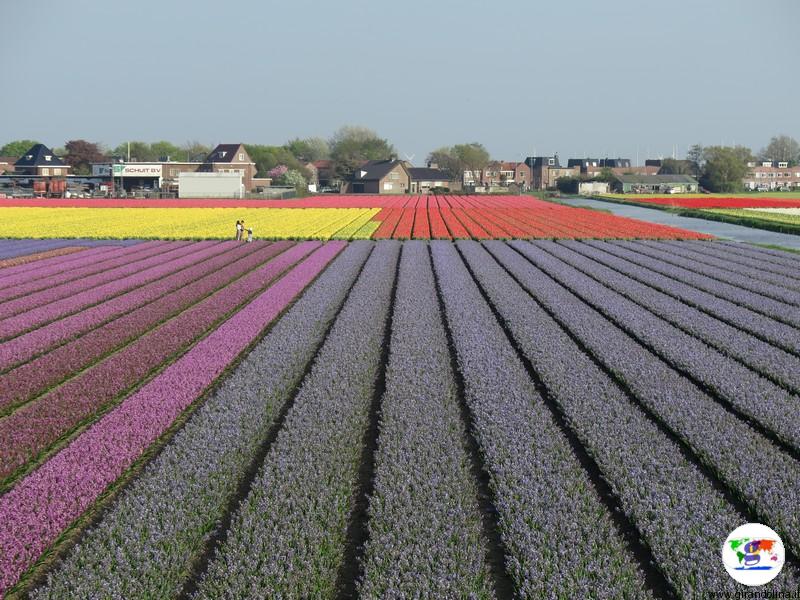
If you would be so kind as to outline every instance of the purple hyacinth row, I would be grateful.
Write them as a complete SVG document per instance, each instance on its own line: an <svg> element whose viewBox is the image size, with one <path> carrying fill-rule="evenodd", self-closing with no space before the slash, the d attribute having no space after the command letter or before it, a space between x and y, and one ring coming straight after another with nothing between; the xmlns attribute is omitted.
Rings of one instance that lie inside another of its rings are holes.
<svg viewBox="0 0 800 600"><path fill-rule="evenodd" d="M616 292L605 287L563 262L525 242L511 242L512 246L521 252L539 268L549 273L568 289L669 363L689 374L740 410L762 424L788 443L800 449L800 398L775 384L695 338L685 333Z"/></svg>
<svg viewBox="0 0 800 600"><path fill-rule="evenodd" d="M153 380L149 382L25 479L0 499L0 594L4 593L63 531L97 500L98 496L136 461L148 447L160 437L180 414L189 406L222 374L224 370L260 333L317 275L345 244L329 243L319 249L200 342Z"/></svg>
<svg viewBox="0 0 800 600"><path fill-rule="evenodd" d="M800 309L795 306L789 305L713 278L693 272L689 269L669 264L667 256L643 245L638 245L632 242L616 241L609 244L630 251L635 257L635 262L652 270L712 294L753 310L777 320L795 326L800 325Z"/></svg>
<svg viewBox="0 0 800 600"><path fill-rule="evenodd" d="M389 315L394 276L400 245L393 241L377 245L321 348L251 489L234 518L226 538L199 585L198 598L220 598L331 597L335 592L337 574L343 557L346 531L356 487L363 441L381 362L385 323Z"/></svg>
<svg viewBox="0 0 800 600"><path fill-rule="evenodd" d="M360 583L359 596L369 598L407 598L425 595L438 598L494 597L486 559L487 548L482 533L476 486L472 478L464 443L465 432L461 420L445 330L441 319L427 244L417 241L403 244L390 337L385 393L381 405L380 431L375 460L374 492L369 502L369 532L363 563L364 578Z"/></svg>
<svg viewBox="0 0 800 600"><path fill-rule="evenodd" d="M508 325L509 329L582 444L593 459L619 499L622 508L652 552L658 567L680 597L695 597L711 590L736 591L737 585L720 566L718 552L695 553L690 548L718 548L731 530L746 521L682 453L679 446L660 431L559 327L477 242L459 244L476 277ZM507 245L499 243L486 245L496 252L514 253ZM622 595L598 594L599 597L618 597Z"/></svg>
<svg viewBox="0 0 800 600"><path fill-rule="evenodd" d="M588 255L592 258L641 282L678 299L734 326L751 333L779 347L796 354L800 354L800 331L796 328L778 321L692 286L655 272L645 265L639 263L641 256L608 242L598 242L587 240L585 249L575 247L579 252Z"/></svg>
<svg viewBox="0 0 800 600"><path fill-rule="evenodd" d="M739 242L728 241L720 240L715 245L724 246L725 252L729 252L735 256L742 256L750 258L768 265L780 265L781 267L790 269L795 273L795 277L800 277L800 266L798 263L797 254L791 252L756 246Z"/></svg>
<svg viewBox="0 0 800 600"><path fill-rule="evenodd" d="M99 246L124 246L138 244L140 240L97 240L81 238L74 239L56 239L46 240L12 239L0 240L0 259L9 258L51 250L67 246L84 246L88 247Z"/></svg>
<svg viewBox="0 0 800 600"><path fill-rule="evenodd" d="M79 372L98 359L143 335L156 326L201 300L213 292L260 265L284 249L281 245L269 249L263 242L244 245L230 242L235 249L220 256L230 264L207 261L194 268L194 280L183 281L181 287L148 304L115 319L56 349L51 351L4 374L0 381L0 415L10 407L24 402L75 373ZM11 344L25 337L21 336L8 341L5 345ZM206 254L210 248L197 253Z"/></svg>
<svg viewBox="0 0 800 600"><path fill-rule="evenodd" d="M577 338L598 361L620 378L642 404L666 424L669 429L688 444L699 458L740 498L745 499L752 509L783 536L784 542L800 549L800 520L796 499L800 494L800 464L762 435L756 432L651 353L643 350L640 344L508 247L489 244L490 249L505 267L521 282L522 286L549 310L560 325ZM757 452L741 452L742 448L758 448ZM762 468L764 464L771 464L769 469Z"/></svg>
<svg viewBox="0 0 800 600"><path fill-rule="evenodd" d="M74 282L111 269L115 267L122 267L155 255L188 245L184 243L173 247L168 241L142 244L129 248L122 248L108 255L94 256L82 256L78 253L78 258L70 264L68 269L63 269L59 272L52 273L56 266L32 273L18 273L7 280L8 286L0 291L0 307L6 314L11 314L6 307L9 300L22 297L30 299L32 307L36 302L39 296L34 292L40 292L70 282Z"/></svg>
<svg viewBox="0 0 800 600"><path fill-rule="evenodd" d="M87 598L96 595L119 598L174 596L184 583L194 559L225 512L233 494L274 422L300 380L371 250L372 242L361 241L350 244L308 289L176 435L163 451L141 472L93 529L89 530L33 597L38 599Z"/></svg>
<svg viewBox="0 0 800 600"><path fill-rule="evenodd" d="M29 294L24 291L25 285L15 286L8 289L11 294L25 293L25 295L0 303L0 318L6 318L35 309L98 287L103 288L103 284L115 283L126 277L137 275L141 272L191 253L194 248L191 242L184 242L178 247L163 246L156 248L149 248L133 257L127 257L120 259L124 264L92 274L87 277L61 283L53 282L52 286ZM214 242L199 242L206 247L212 246Z"/></svg>
<svg viewBox="0 0 800 600"><path fill-rule="evenodd" d="M170 257L161 257L157 256L147 260L152 262L152 266L138 270L132 266L131 274L62 298L62 299L39 306L0 321L0 338L6 339L85 309L172 273L178 268L183 258L192 254L192 245L169 251ZM195 242L194 251L217 246L220 242ZM69 283L59 293L69 290ZM76 284L76 287L83 288L83 284Z"/></svg>
<svg viewBox="0 0 800 600"><path fill-rule="evenodd" d="M564 240L556 244L536 242L536 246L555 256L607 287L621 294L683 330L709 344L724 354L736 358L755 370L769 377L797 393L800 389L800 358L784 351L745 332L654 289L642 284L587 257L591 257L594 249L588 248L586 257L578 252L582 249L586 250L586 246L580 242Z"/></svg>
<svg viewBox="0 0 800 600"><path fill-rule="evenodd" d="M781 303L793 305L800 305L800 293L795 290L789 289L783 285L771 283L765 280L766 276L757 271L755 274L741 273L727 261L720 261L722 265L708 264L713 260L704 255L669 247L656 242L646 241L630 242L630 247L634 249L640 248L643 253L672 265L702 276L708 277L712 281L716 281L751 292L757 296L765 297ZM777 277L784 284L791 281L784 277Z"/></svg>
<svg viewBox="0 0 800 600"><path fill-rule="evenodd" d="M447 317L464 382L465 398L472 416L473 426L493 492L502 539L507 551L506 568L514 581L518 597L529 598L561 597L645 598L650 596L643 583L643 578L591 483L494 317L452 244L448 242L431 242L435 271L440 284ZM559 349L547 348L560 357Z"/></svg>
<svg viewBox="0 0 800 600"><path fill-rule="evenodd" d="M94 329L113 319L120 319L127 313L195 281L217 269L223 268L262 247L263 242L255 242L246 246L232 242L225 242L188 255L172 264L176 272L82 311L53 322L0 344L0 372L9 369L86 332Z"/></svg>
<svg viewBox="0 0 800 600"><path fill-rule="evenodd" d="M707 243L702 245L682 244L669 241L656 246L688 258L698 260L707 264L770 283L778 286L796 291L800 290L800 273L799 269L784 268L770 264L765 261L738 256L725 247L715 243Z"/></svg>
<svg viewBox="0 0 800 600"><path fill-rule="evenodd" d="M56 441L147 377L154 370L182 350L265 287L277 277L317 247L318 243L300 244L285 250L293 243L286 241L273 244L261 251L261 260L267 260L282 250L286 251L259 268L242 277L231 286L218 291L78 375L0 420L0 436L5 442L0 448L0 480L8 477L32 460Z"/></svg>
<svg viewBox="0 0 800 600"><path fill-rule="evenodd" d="M94 257L93 260L100 260L109 253L121 253L126 251L126 247L113 247L108 246L84 249L73 254L54 256L40 259L34 262L0 268L0 289L23 282L27 281L32 277L43 277L69 269L74 261L82 260L86 257Z"/></svg>

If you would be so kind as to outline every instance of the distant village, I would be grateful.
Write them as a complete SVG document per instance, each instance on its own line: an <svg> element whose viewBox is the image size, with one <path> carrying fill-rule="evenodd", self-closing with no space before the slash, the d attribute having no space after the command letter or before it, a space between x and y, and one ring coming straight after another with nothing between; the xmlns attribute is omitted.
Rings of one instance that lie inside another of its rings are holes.
<svg viewBox="0 0 800 600"><path fill-rule="evenodd" d="M521 161L485 160L481 168L446 167L437 163L434 151L423 166L416 166L391 154L383 159L353 159L345 174L334 159L299 160L298 170L292 171L284 165L278 165L266 172L259 172L259 166L244 143L217 144L205 157L183 161L165 155L157 160L144 161L117 156L84 165L83 173L75 173L69 161L44 144L36 143L20 156L0 156L0 197L38 196L211 198L218 197L288 197L310 193L379 194L484 193L520 193L554 191L584 195L610 193L687 193L703 191L696 166L689 160L665 159L646 159L643 165L633 164L629 158L570 158L564 163L557 154L549 156L529 156ZM742 190L761 191L800 189L800 168L794 160L757 160L751 156L741 179Z"/></svg>

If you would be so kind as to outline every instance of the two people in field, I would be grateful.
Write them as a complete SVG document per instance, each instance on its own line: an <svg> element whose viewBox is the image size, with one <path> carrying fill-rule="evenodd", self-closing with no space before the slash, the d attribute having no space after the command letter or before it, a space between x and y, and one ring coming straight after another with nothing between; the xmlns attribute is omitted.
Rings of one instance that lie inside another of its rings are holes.
<svg viewBox="0 0 800 600"><path fill-rule="evenodd" d="M253 242L253 233L252 228L244 229L244 220L237 220L236 225L236 241L243 241L244 237L245 230L247 233L246 242Z"/></svg>

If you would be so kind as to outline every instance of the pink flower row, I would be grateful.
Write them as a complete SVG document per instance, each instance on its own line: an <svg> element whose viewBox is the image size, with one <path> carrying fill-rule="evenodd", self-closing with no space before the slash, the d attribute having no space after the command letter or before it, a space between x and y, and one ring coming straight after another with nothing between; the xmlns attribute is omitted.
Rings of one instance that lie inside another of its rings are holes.
<svg viewBox="0 0 800 600"><path fill-rule="evenodd" d="M144 386L0 499L0 594L4 593L59 535L93 503L103 491L134 463L149 446L162 435L180 413L193 403L223 371L261 332L345 246L345 242L329 242L199 343L153 380ZM298 246L308 248L317 245L310 242Z"/></svg>
<svg viewBox="0 0 800 600"><path fill-rule="evenodd" d="M192 246L190 242L176 246L163 246L149 249L145 254L140 253L133 257L126 257L124 264L80 278L60 283L54 282L48 282L46 288L33 292L24 291L27 286L16 286L10 289L13 294L22 293L22 295L0 303L0 319L26 312L31 309L55 302L86 290L90 290L104 284L117 281L123 278L162 264L166 261L181 257L192 252ZM206 247L214 242L205 242Z"/></svg>
<svg viewBox="0 0 800 600"><path fill-rule="evenodd" d="M184 245L171 245L167 242L154 242L121 249L110 256L106 255L85 257L63 267L52 267L61 269L55 273L48 269L42 272L21 273L10 279L10 285L0 291L0 302L6 303L9 299L29 296L41 290L47 290L70 281L74 281L146 258Z"/></svg>
<svg viewBox="0 0 800 600"><path fill-rule="evenodd" d="M186 256L191 254L191 248L182 248L166 253L169 257L160 255L151 259L155 265L86 290L77 291L59 300L39 306L0 321L0 338L6 339L103 301L144 284L161 278L175 270L175 262ZM195 242L195 251L218 245L219 241ZM76 284L78 288L83 287Z"/></svg>
<svg viewBox="0 0 800 600"><path fill-rule="evenodd" d="M259 242L245 246L231 242L224 242L171 262L174 272L162 278L135 288L130 291L84 310L53 322L0 344L0 371L6 370L43 352L58 344L73 338L127 312L154 300L195 280L211 270L224 267L228 263L257 249Z"/></svg>
<svg viewBox="0 0 800 600"><path fill-rule="evenodd" d="M182 276L183 284L171 292L148 304L110 321L80 337L10 371L0 378L0 413L31 398L128 342L141 336L157 325L174 316L236 278L254 269L285 249L287 245L258 246L258 252L253 252L255 244L239 245L232 251L188 270L194 273L192 280ZM21 336L10 341L14 342L27 336Z"/></svg>
<svg viewBox="0 0 800 600"><path fill-rule="evenodd" d="M268 284L314 249L314 244L301 244L294 247L292 242L278 242L262 250L262 263L282 250L288 250L261 267L251 272L230 286L220 290L73 378L0 420L0 439L5 440L0 449L0 480L7 478L53 444L139 382L214 326L226 315L235 310Z"/></svg>

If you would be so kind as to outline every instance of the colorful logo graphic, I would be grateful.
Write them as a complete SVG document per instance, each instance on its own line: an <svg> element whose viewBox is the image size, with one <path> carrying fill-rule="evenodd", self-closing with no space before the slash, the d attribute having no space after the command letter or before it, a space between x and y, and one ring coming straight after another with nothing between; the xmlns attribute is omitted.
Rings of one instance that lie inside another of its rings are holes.
<svg viewBox="0 0 800 600"><path fill-rule="evenodd" d="M749 586L756 586L763 585L774 579L780 572L784 564L785 556L784 546L780 538L770 527L757 523L748 523L739 527L729 534L722 548L722 557L724 566L733 579L742 584Z"/></svg>

